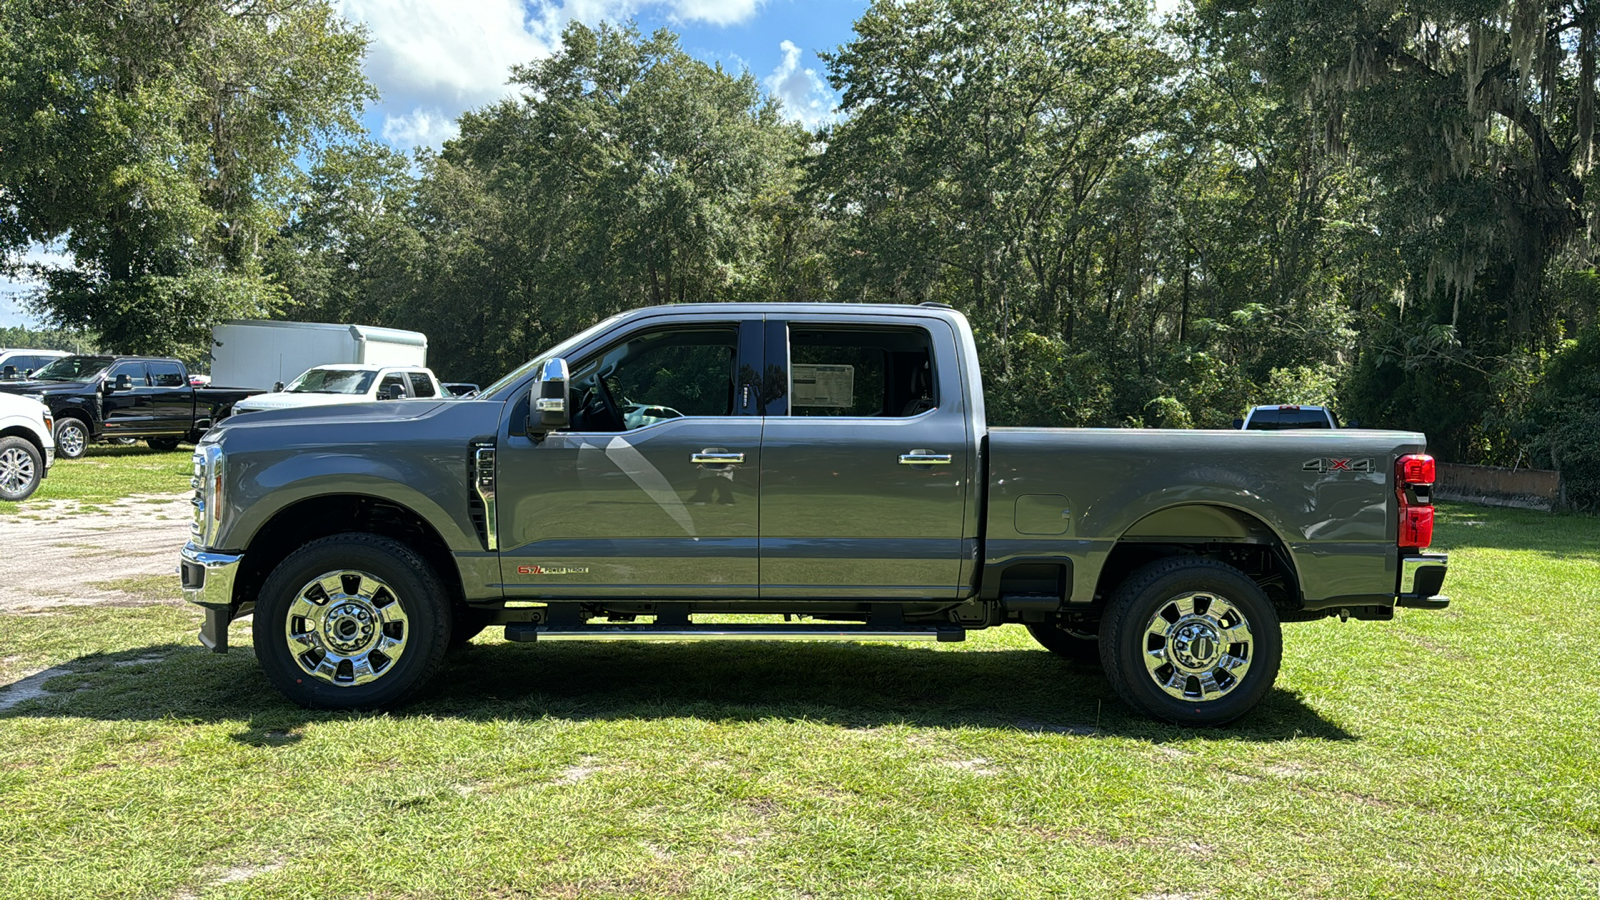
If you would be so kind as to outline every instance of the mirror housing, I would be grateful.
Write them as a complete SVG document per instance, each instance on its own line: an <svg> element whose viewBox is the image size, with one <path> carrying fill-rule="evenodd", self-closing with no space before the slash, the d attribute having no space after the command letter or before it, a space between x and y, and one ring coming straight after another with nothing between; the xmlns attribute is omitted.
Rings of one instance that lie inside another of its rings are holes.
<svg viewBox="0 0 1600 900"><path fill-rule="evenodd" d="M397 384L391 384L380 393L379 399L386 400L393 400L404 399L406 395L405 388Z"/></svg>
<svg viewBox="0 0 1600 900"><path fill-rule="evenodd" d="M272 392L281 392L284 390L285 386L284 382L280 381L276 381L273 385L271 389Z"/></svg>
<svg viewBox="0 0 1600 900"><path fill-rule="evenodd" d="M133 386L131 376L125 374L121 374L116 377L114 381L105 381L104 388L105 393L111 393L131 390Z"/></svg>
<svg viewBox="0 0 1600 900"><path fill-rule="evenodd" d="M569 370L566 359L556 358L545 362L530 389L527 434L538 441L552 431L567 427L570 423Z"/></svg>
<svg viewBox="0 0 1600 900"><path fill-rule="evenodd" d="M0 377L2 377L6 380L12 380L17 379L18 371L15 365L6 365L3 370L0 370Z"/></svg>

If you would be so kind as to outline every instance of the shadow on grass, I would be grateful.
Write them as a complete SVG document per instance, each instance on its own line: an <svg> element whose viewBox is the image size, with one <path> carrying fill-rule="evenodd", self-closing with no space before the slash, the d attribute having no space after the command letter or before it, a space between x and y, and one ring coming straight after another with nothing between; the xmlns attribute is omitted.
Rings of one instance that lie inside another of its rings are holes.
<svg viewBox="0 0 1600 900"><path fill-rule="evenodd" d="M1263 742L1308 738L1343 741L1357 738L1304 704L1296 693L1274 688L1252 714L1226 728L1195 731L1149 721L1122 704L1098 670L1075 665L1041 650L1006 649L945 651L876 644L607 644L530 646L480 642L455 653L416 701L386 714L307 711L289 702L268 684L248 650L218 656L192 646L154 645L108 655L86 656L58 668L65 673L44 683L49 694L0 713L0 718L78 717L114 721L174 719L203 722L242 721L249 725L233 739L262 747L293 744L295 730L308 723L380 715L485 721L550 719L588 721L690 718L727 723L789 720L856 728L893 725L934 728L993 728L1049 734L1128 737L1157 743L1194 738Z"/></svg>

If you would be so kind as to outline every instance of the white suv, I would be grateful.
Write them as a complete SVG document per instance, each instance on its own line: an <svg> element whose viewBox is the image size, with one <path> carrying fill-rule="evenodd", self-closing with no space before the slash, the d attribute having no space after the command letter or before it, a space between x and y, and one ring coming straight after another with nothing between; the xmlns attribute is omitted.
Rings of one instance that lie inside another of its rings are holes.
<svg viewBox="0 0 1600 900"><path fill-rule="evenodd" d="M33 494L54 462L55 448L52 436L54 423L48 407L42 402L30 398L0 393L0 501L22 501Z"/></svg>

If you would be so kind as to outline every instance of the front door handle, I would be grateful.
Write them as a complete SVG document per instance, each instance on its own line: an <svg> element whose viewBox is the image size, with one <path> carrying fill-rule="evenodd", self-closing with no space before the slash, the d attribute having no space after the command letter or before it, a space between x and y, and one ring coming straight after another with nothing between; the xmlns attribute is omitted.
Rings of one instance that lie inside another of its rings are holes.
<svg viewBox="0 0 1600 900"><path fill-rule="evenodd" d="M903 465L947 465L951 463L953 458L951 454L922 449L913 449L907 453L899 455L898 462Z"/></svg>
<svg viewBox="0 0 1600 900"><path fill-rule="evenodd" d="M745 454L741 452L715 452L703 451L691 454L691 462L695 464L719 464L724 465L735 464L743 464L745 460Z"/></svg>

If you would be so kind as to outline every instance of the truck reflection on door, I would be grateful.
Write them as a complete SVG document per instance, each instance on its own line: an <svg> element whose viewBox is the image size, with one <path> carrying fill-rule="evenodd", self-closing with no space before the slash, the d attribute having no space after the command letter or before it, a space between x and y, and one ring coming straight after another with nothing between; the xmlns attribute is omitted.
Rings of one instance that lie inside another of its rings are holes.
<svg viewBox="0 0 1600 900"><path fill-rule="evenodd" d="M721 463L703 463L696 466L700 472L695 489L689 501L693 505L705 505L712 502L729 506L735 505L735 498L733 489L734 469L732 465ZM701 452L708 454L728 452L723 448L707 448Z"/></svg>

